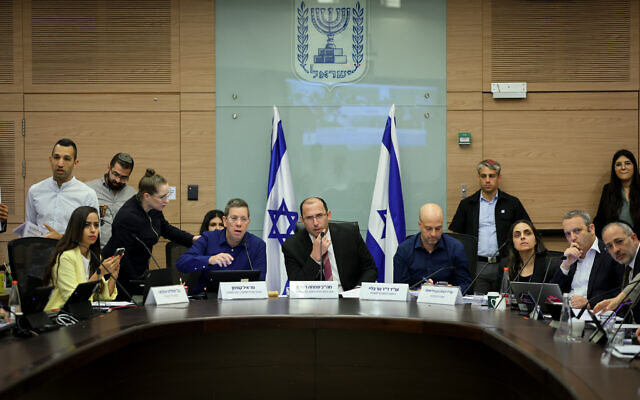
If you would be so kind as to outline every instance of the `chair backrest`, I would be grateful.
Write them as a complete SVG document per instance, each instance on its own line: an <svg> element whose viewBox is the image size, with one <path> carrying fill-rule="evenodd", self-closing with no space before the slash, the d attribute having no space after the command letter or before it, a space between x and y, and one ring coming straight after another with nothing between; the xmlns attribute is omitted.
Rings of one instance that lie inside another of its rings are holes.
<svg viewBox="0 0 640 400"><path fill-rule="evenodd" d="M172 242L168 242L165 249L166 257L166 268L171 271L171 278L174 283L178 283L180 279L190 288L194 286L198 279L198 273L185 273L178 271L176 265L177 261L182 254L188 250L188 247Z"/></svg>
<svg viewBox="0 0 640 400"><path fill-rule="evenodd" d="M8 243L8 257L13 279L17 280L20 288L21 296L32 291L37 287L42 285L45 272L58 241L54 239L37 237L17 238Z"/></svg>
<svg viewBox="0 0 640 400"><path fill-rule="evenodd" d="M464 234L451 232L447 234L454 238L463 244L472 279L474 279L476 275L477 251L478 243L477 238L471 235ZM470 293L474 293L471 290Z"/></svg>
<svg viewBox="0 0 640 400"><path fill-rule="evenodd" d="M560 251L547 250L546 255L551 258L559 258L563 256L564 254L564 252Z"/></svg>

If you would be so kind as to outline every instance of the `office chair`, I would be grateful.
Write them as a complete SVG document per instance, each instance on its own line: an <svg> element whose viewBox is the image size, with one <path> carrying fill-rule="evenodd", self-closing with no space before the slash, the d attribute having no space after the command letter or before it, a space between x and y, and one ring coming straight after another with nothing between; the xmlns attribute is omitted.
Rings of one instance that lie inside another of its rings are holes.
<svg viewBox="0 0 640 400"><path fill-rule="evenodd" d="M9 262L13 279L18 281L21 297L24 298L25 294L30 293L43 284L44 273L53 253L58 241L54 239L38 237L28 237L11 240L8 244L8 252Z"/></svg>

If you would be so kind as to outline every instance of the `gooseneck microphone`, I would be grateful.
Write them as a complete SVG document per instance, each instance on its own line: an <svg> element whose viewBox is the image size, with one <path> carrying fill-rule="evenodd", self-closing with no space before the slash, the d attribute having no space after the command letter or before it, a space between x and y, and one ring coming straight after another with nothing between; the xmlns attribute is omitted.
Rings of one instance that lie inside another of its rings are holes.
<svg viewBox="0 0 640 400"><path fill-rule="evenodd" d="M137 306L137 304L131 295L126 289L119 281L117 277L104 265L103 261L90 247L83 244L78 241L73 240L73 243L88 250L92 256L96 258L100 263L100 264L107 272L111 277L111 279L114 279L118 288L129 298L132 303ZM98 276L101 274L99 267L96 272Z"/></svg>
<svg viewBox="0 0 640 400"><path fill-rule="evenodd" d="M542 255L548 253L546 252L548 251L545 250L538 252L533 252L531 256L529 256L525 263L524 262L522 266L519 270L514 280L518 278L524 269L535 255ZM506 293L508 296L510 292L511 293L512 284L513 280L509 280L509 284L507 288ZM498 302L495 307L497 309L498 307L504 299L505 296L500 296L500 300Z"/></svg>
<svg viewBox="0 0 640 400"><path fill-rule="evenodd" d="M568 258L564 255L553 257L549 257L541 285L538 294L534 300L534 306L532 311L529 317L535 320L539 319L540 313L536 312L540 301L540 297L542 293L546 279L551 263L554 258L558 258L561 260L565 260ZM544 252L546 256L546 251L544 251Z"/></svg>
<svg viewBox="0 0 640 400"><path fill-rule="evenodd" d="M245 249L246 253L249 263L250 269L253 270L255 269L252 267L252 263L248 249L246 237L246 234L244 238L243 237L243 242Z"/></svg>
<svg viewBox="0 0 640 400"><path fill-rule="evenodd" d="M413 285L411 285L409 289L412 290L427 282L428 280L440 272L446 270L451 270L457 268L454 266L446 266L448 267L443 267L424 277L419 281Z"/></svg>
<svg viewBox="0 0 640 400"><path fill-rule="evenodd" d="M476 276L468 286L462 294L462 296L465 296L469 290L473 287L474 283L478 280L482 273L489 266L487 265L493 264L487 262L476 275ZM492 258L496 257L508 242L506 240L491 257Z"/></svg>
<svg viewBox="0 0 640 400"><path fill-rule="evenodd" d="M133 234L132 235L144 248L153 260L156 265L158 269L162 269L159 264L158 262L153 255L151 251L148 247L137 235Z"/></svg>

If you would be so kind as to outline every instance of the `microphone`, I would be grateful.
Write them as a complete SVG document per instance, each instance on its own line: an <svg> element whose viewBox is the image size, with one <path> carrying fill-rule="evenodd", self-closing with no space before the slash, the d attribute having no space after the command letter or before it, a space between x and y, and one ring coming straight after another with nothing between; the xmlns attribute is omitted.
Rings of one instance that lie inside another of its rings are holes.
<svg viewBox="0 0 640 400"><path fill-rule="evenodd" d="M457 268L454 266L446 266L448 267L444 267L440 268L434 272L424 277L419 281L413 285L410 286L409 289L412 290L426 282L432 277L440 272L444 270L451 270Z"/></svg>
<svg viewBox="0 0 640 400"><path fill-rule="evenodd" d="M249 263L251 271L255 269L252 267L252 263L250 257L247 245L246 234L244 238L243 237L243 242L247 256Z"/></svg>
<svg viewBox="0 0 640 400"><path fill-rule="evenodd" d="M133 234L132 235L144 248L153 260L156 265L158 269L162 269L161 268L159 264L153 255L151 251L148 247L137 235Z"/></svg>
<svg viewBox="0 0 640 400"><path fill-rule="evenodd" d="M611 294L620 292L620 288L614 288L604 292L603 294L596 296L590 299L587 299L587 303L581 308L576 318L580 318L591 302L593 300L596 298L601 298L604 296Z"/></svg>
<svg viewBox="0 0 640 400"><path fill-rule="evenodd" d="M490 263L485 263L485 265L481 268L480 272L477 273L476 276L462 294L463 298L467 293L473 286L473 285L478 279ZM509 241L505 241L492 256L492 258L497 256L507 243Z"/></svg>
<svg viewBox="0 0 640 400"><path fill-rule="evenodd" d="M527 260L522 266L519 270L514 280L518 279L521 273L533 257L537 254L546 254L546 250L538 252L534 252L531 256L529 256ZM511 291L512 284L513 280L509 280L509 283L506 293L508 296ZM504 296L500 296L500 300L498 302L495 307L497 309L499 305L500 305L504 298Z"/></svg>
<svg viewBox="0 0 640 400"><path fill-rule="evenodd" d="M622 327L624 322L635 305L636 301L632 301L629 305L629 307L624 316L619 326L608 340L611 340L616 337L618 333ZM604 324L601 325L606 325L607 321L613 317L614 317L614 320L613 322L615 327L615 314L616 313L611 313L611 314ZM640 282L640 280L639 280L634 283L633 287L630 292L631 294ZM592 336L592 337L595 336L595 332Z"/></svg>
<svg viewBox="0 0 640 400"><path fill-rule="evenodd" d="M78 241L73 240L73 243L79 246L87 249L93 257L94 257L99 261L101 266L106 270L108 274L110 274L111 278L115 280L117 287L129 298L132 303L137 306L137 304L131 295L126 289L119 281L115 275L104 265L102 259L96 255L94 251L90 247L83 244ZM98 268L96 272L99 277L100 274L100 269Z"/></svg>
<svg viewBox="0 0 640 400"><path fill-rule="evenodd" d="M537 320L541 314L537 310L542 292L550 266L551 262L554 258L558 258L565 261L566 257L564 254L562 256L548 257L549 258L541 284L540 289L536 298L534 299L535 301L533 309L529 316L532 319ZM543 250L545 251L539 252L547 256L547 250Z"/></svg>

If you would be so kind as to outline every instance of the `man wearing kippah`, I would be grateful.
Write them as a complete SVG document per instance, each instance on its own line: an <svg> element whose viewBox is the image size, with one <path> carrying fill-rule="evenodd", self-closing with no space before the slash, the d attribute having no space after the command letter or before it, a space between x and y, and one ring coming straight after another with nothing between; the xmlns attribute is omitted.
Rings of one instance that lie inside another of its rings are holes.
<svg viewBox="0 0 640 400"><path fill-rule="evenodd" d="M125 202L137 193L135 189L127 185L134 166L134 162L131 156L126 153L116 153L112 158L103 177L85 183L96 192L100 209L100 218L104 223L100 231L100 241L101 248L105 246L111 236L111 226L116 214Z"/></svg>
<svg viewBox="0 0 640 400"><path fill-rule="evenodd" d="M478 255L476 267L476 271L482 271L482 275L475 285L475 292L485 294L488 289L486 283L495 281L498 271L498 263L505 252L503 244L508 240L509 228L515 221L523 219L531 220L519 199L503 191L499 190L501 166L496 160L484 159L477 166L480 188L477 192L461 200L449 227L450 231L471 235L478 239Z"/></svg>

